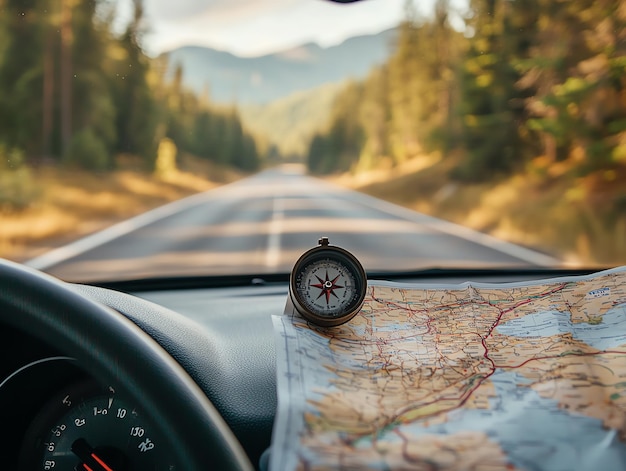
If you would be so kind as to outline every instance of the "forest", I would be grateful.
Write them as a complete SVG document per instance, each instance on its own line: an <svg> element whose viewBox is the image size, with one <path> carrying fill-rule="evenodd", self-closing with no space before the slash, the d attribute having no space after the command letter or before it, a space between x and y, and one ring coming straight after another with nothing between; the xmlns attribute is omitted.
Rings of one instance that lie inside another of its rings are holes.
<svg viewBox="0 0 626 471"><path fill-rule="evenodd" d="M445 156L462 156L449 177L461 181L487 181L523 168L534 157L543 156L550 162L574 160L579 174L625 166L626 159L626 2L618 0L471 0L463 32L452 29L449 20L450 8L448 0L437 0L432 17L418 17L409 1L393 57L363 81L350 83L336 101L328 128L311 139L308 154L308 168L319 174L375 168L383 161L396 165L421 154L436 151Z"/></svg>
<svg viewBox="0 0 626 471"><path fill-rule="evenodd" d="M363 79L334 85L328 121L303 147L302 159L312 174L361 176L372 173L389 177L368 186L347 183L359 190L520 244L535 247L576 263L612 264L626 258L626 1L614 0L469 0L467 10L455 12L449 0L435 0L431 15L417 14L412 1L407 1L404 21L400 24L389 59ZM243 175L216 178L217 169L202 183L192 181L200 174L192 167L175 182L159 177L183 155L208 164L250 173L284 158L268 144L267 136L253 135L245 129L237 107L212 104L208 92L197 94L184 87L185 70L163 57L149 58L141 44L148 27L142 1L133 0L134 11L125 27L115 26L114 0L0 0L0 214L7 234L9 217L24 220L0 245L0 255L30 244L34 231L25 216L28 211L37 223L71 212L60 181L71 176L74 184L94 178L101 180L103 196L113 192L113 179L120 188L128 188L123 172L130 160L140 170L133 183L140 200L146 196L143 187L150 175L153 196L164 194L164 182L172 188L187 186L186 193L172 193L172 199ZM127 203L128 214L116 214L121 205L104 197L102 225L112 218L126 217L166 201L151 196L146 204ZM73 221L41 229L40 239L55 237L95 211L85 207ZM323 113L307 113L312 120L324 122ZM315 96L315 106L331 102ZM300 125L285 117L290 130ZM403 168L423 169L410 175ZM463 28L451 16L462 17ZM270 119L276 131L279 117ZM46 178L46 168L58 172ZM44 187L47 180L54 182L49 191Z"/></svg>
<svg viewBox="0 0 626 471"><path fill-rule="evenodd" d="M311 172L323 175L348 174L347 184L358 190L504 239L558 256L566 263L612 265L626 260L626 4L621 0L469 0L469 11L463 14L464 28L452 28L449 0L437 0L431 16L418 16L409 1L392 57L364 80L350 82L336 99L328 125L311 139L306 162Z"/></svg>
<svg viewBox="0 0 626 471"><path fill-rule="evenodd" d="M116 168L116 155L132 155L148 171L155 167L159 144L166 143L179 151L248 171L256 170L261 162L255 141L243 128L236 109L212 106L207 97L199 97L183 88L183 70L179 67L168 78L165 60L148 58L141 46L141 38L145 31L144 11L141 0L134 0L134 16L122 32L114 33L115 3L107 0L0 0L0 161L6 172L26 163L46 162L95 171L104 171Z"/></svg>

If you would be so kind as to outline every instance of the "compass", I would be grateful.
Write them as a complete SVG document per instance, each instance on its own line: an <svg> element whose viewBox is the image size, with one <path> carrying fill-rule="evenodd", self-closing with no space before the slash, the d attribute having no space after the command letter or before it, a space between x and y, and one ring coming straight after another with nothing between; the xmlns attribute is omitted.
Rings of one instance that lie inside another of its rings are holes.
<svg viewBox="0 0 626 471"><path fill-rule="evenodd" d="M289 289L290 297L297 312L310 322L323 327L330 327L342 324L353 318L360 310L364 302L367 285L367 279L363 267L354 255L342 248L330 245L327 236L319 239L319 245L307 251L297 260L291 273Z"/></svg>

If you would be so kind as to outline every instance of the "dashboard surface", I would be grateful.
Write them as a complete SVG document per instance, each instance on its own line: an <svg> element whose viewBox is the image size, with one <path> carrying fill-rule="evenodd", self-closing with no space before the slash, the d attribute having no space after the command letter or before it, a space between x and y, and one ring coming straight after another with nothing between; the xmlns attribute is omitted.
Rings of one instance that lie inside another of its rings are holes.
<svg viewBox="0 0 626 471"><path fill-rule="evenodd" d="M246 286L125 292L85 285L68 285L71 289L92 300L120 312L152 337L182 366L215 406L242 445L251 462L256 465L270 445L273 422L277 404L274 338L271 316L282 314L288 295L287 282L267 282ZM46 409L51 398L82 383L97 380L97 375L85 373L57 348L25 333L10 328L0 331L0 343L4 360L0 366L3 378L14 378L0 386L0 402L14 405L1 411L2 418L15 432L4 444L9 449L23 449L22 436L30 437L29 428ZM481 276L443 276L403 279L402 282L424 284L457 284L468 281L483 283L502 283L551 278L544 273L496 275L486 273Z"/></svg>

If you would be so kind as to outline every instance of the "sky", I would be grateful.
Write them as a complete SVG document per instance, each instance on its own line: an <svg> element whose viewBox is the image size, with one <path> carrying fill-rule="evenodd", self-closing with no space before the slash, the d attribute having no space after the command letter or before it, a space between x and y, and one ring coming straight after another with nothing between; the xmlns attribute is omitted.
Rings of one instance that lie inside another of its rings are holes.
<svg viewBox="0 0 626 471"><path fill-rule="evenodd" d="M185 45L200 45L228 51L241 56L257 56L283 50L309 42L316 42L324 47L335 45L352 36L375 33L397 25L403 17L405 0L364 0L351 4L339 4L324 0L143 0L147 22L149 28L142 40L144 49L152 56ZM130 14L132 0L121 0L118 4L118 16L121 24ZM430 14L434 0L413 0L419 13L426 16ZM450 0L452 7L461 12L468 0ZM453 20L453 26L462 28L462 20L457 15Z"/></svg>

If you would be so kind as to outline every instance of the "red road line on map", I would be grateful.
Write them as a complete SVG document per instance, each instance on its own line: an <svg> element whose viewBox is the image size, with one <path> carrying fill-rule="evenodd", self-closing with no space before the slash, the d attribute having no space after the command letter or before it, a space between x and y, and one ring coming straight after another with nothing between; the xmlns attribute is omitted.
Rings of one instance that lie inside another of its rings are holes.
<svg viewBox="0 0 626 471"><path fill-rule="evenodd" d="M493 307L499 311L499 315L490 328L485 337L489 337L500 321L503 315L512 311L524 305L529 304L536 300L563 290L569 283L563 283L555 288L519 302L507 309L501 310L495 305L488 301L479 301L459 302L448 304L442 304L436 307L437 310L466 306L477 305L485 305ZM419 309L415 310L411 307L407 305L403 306L395 302L383 300L375 296L375 290L373 286L371 296L373 300L381 304L395 307L401 310L409 311L413 314L421 312L425 313L433 309ZM429 316L426 323L429 327L429 333L430 331L430 323L433 319Z"/></svg>
<svg viewBox="0 0 626 471"><path fill-rule="evenodd" d="M444 401L459 401L459 404L430 414L424 415L420 418L426 418L449 412L463 406L471 396L475 390L483 384L485 380L494 374L495 370L485 375L484 377L477 380L477 384L458 397L449 397L441 398L428 402L419 405L419 407L424 407ZM592 352L580 354L571 354L575 356L590 356L604 354L622 354L626 355L626 352L620 351L608 350L606 351ZM548 356L540 358L536 358L530 359L519 365L520 366L531 361L541 359L562 358L561 354L560 355ZM494 365L495 368L513 368L511 367L502 367ZM399 414L397 415L401 415L409 411L408 410ZM415 410L415 407L410 408Z"/></svg>
<svg viewBox="0 0 626 471"><path fill-rule="evenodd" d="M489 355L489 349L486 342L500 322L504 314L508 313L522 306L530 303L536 300L563 290L570 283L563 283L553 289L519 302L514 305L502 310L495 305L487 301L478 302L458 303L437 306L440 308L450 308L475 304L482 305L488 305L498 309L499 313L497 317L488 330L485 336L476 333L480 337L484 352L483 356L491 365L491 371L476 380L476 384L462 394L458 397L450 397L438 398L432 401L421 404L418 407L424 407L444 401L459 401L458 404L442 410L421 416L422 419L449 412L457 409L463 406L478 388L500 368L512 369L521 367L532 361L546 359L562 358L565 356L591 356L603 354L621 354L626 355L626 352L621 351L609 350L577 354L559 355L536 357L527 360L516 366L498 366ZM412 314L422 311L412 309L407 306L401 306L397 303L385 301L376 298L374 294L374 288L372 288L372 299L377 302L403 310L410 310ZM429 316L426 322L429 334L431 331L431 323L434 319ZM401 340L410 338L414 336L407 336L388 340ZM408 412L416 407L412 407L401 413L397 414L398 417ZM373 341L379 348L380 353L380 344L385 342L377 341ZM390 421L386 426L390 425L395 421ZM473 375L466 379L472 378Z"/></svg>
<svg viewBox="0 0 626 471"><path fill-rule="evenodd" d="M601 355L604 354L615 354L626 355L626 351L608 350L600 350L602 351L592 352L570 353L567 354L551 355L535 357L528 359L521 363L517 365L496 365L496 368L512 369L516 369L521 367L532 361L536 361L548 359L554 359L563 358L567 356L580 357Z"/></svg>
<svg viewBox="0 0 626 471"><path fill-rule="evenodd" d="M426 469L432 470L436 470L437 466L433 463L430 463L424 459L415 458L410 455L408 451L409 439L400 431L394 428L393 433L395 434L401 439L402 443L402 455L405 460L409 463L414 464L420 464L427 467Z"/></svg>
<svg viewBox="0 0 626 471"><path fill-rule="evenodd" d="M463 406L475 391L489 378L497 371L497 367L494 361L489 355L489 350L485 340L492 334L494 330L499 324L504 314L510 312L519 307L530 303L536 299L540 299L551 294L558 292L565 288L568 283L564 283L559 286L549 291L542 293L536 297L527 299L519 302L508 308L501 311L485 336L481 338L481 343L484 349L483 357L491 363L492 367L492 371L487 374L482 378L478 380L476 385L469 391L469 393L456 408Z"/></svg>

